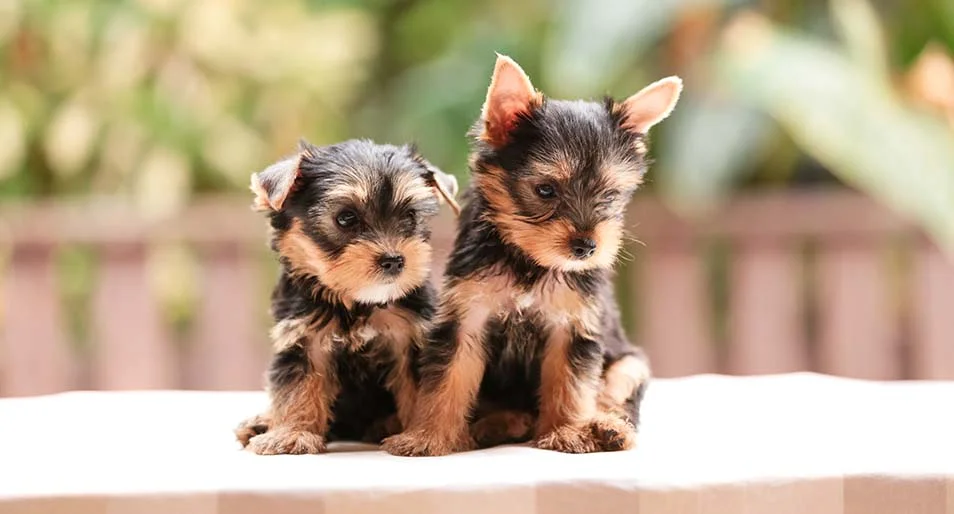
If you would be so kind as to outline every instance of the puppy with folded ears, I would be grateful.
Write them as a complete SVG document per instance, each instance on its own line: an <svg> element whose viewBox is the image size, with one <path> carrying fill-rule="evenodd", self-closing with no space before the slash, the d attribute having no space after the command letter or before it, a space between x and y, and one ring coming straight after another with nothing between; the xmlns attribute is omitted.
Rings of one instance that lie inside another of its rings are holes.
<svg viewBox="0 0 954 514"><path fill-rule="evenodd" d="M271 406L266 413L245 421L235 430L238 440L256 454L306 454L323 452L328 439L362 439L376 442L408 422L416 393L413 364L435 309L436 294L429 281L431 255L429 219L437 213L441 200L455 208L456 180L433 166L410 146L377 145L369 141L352 140L321 148L301 141L298 154L253 175L251 188L255 195L255 208L267 213L271 228L271 245L280 260L280 276L272 294L272 314L276 323L271 332L274 354L266 377Z"/></svg>
<svg viewBox="0 0 954 514"><path fill-rule="evenodd" d="M554 101L537 92L522 69L511 59L499 55L482 114L473 131L476 149L471 158L472 184L449 263L433 331L421 354L419 395L410 424L403 433L387 438L382 445L389 453L408 456L441 455L474 447L532 438L538 448L574 453L628 449L635 445L640 402L651 373L643 353L629 343L622 328L610 277L622 239L625 207L648 169L647 133L673 111L683 83L676 76L660 80L621 102Z"/></svg>

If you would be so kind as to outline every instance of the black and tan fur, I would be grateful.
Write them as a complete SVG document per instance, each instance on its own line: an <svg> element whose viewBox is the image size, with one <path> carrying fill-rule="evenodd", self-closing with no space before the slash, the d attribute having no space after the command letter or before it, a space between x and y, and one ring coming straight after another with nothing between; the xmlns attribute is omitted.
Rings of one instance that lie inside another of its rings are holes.
<svg viewBox="0 0 954 514"><path fill-rule="evenodd" d="M430 165L412 147L381 145L355 140L321 148L302 142L298 154L252 176L255 207L269 214L272 246L280 258L281 274L272 294L272 313L275 323L271 332L274 353L267 376L270 405L268 412L245 421L235 431L239 441L257 454L295 454L323 452L328 439L359 439L373 441L397 432L408 420L417 391L413 363L434 312L436 295L428 280L431 257L428 220L437 213L440 199L447 199L455 208L456 181Z"/></svg>
<svg viewBox="0 0 954 514"><path fill-rule="evenodd" d="M439 455L470 448L532 438L537 447L575 453L626 449L634 446L640 402L649 378L649 366L642 352L630 344L623 331L612 288L611 273L621 243L625 207L648 169L647 131L671 112L682 88L676 77L661 80L620 103L551 100L536 91L516 62L500 56L481 116L474 130L476 149L471 159L472 183L448 269L434 328L422 353L420 395L407 431L384 440L384 449L398 455Z"/></svg>

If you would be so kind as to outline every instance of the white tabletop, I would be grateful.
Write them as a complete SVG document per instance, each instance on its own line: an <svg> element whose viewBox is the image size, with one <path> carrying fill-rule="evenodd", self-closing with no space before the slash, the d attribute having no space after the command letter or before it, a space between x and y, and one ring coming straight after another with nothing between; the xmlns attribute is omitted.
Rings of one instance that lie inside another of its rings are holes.
<svg viewBox="0 0 954 514"><path fill-rule="evenodd" d="M555 512L694 512L922 512L954 514L954 382L864 382L808 374L740 378L709 376L654 381L645 398L639 448L629 452L569 456L516 445L443 457L414 459L389 456L372 446L337 444L325 455L260 457L241 450L230 431L240 420L264 408L265 394L248 392L79 392L41 397L0 399L0 512L140 512L251 513L273 508L291 512Z"/></svg>

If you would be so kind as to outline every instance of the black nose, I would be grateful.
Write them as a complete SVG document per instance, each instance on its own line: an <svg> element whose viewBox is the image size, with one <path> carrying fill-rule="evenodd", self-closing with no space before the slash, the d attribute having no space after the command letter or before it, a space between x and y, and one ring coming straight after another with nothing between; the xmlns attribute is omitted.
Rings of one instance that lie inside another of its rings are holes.
<svg viewBox="0 0 954 514"><path fill-rule="evenodd" d="M400 274L404 268L405 260L402 255L386 254L379 258L378 263L383 272L388 275L394 276Z"/></svg>
<svg viewBox="0 0 954 514"><path fill-rule="evenodd" d="M594 254L597 246L597 244L593 239L587 238L575 238L570 241L570 245L573 256L578 259L584 259L588 258Z"/></svg>

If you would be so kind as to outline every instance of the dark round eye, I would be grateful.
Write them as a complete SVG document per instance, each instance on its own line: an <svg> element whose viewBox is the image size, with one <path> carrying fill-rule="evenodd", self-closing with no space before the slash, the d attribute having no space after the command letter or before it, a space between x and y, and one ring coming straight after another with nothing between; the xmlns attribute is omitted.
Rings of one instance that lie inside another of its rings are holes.
<svg viewBox="0 0 954 514"><path fill-rule="evenodd" d="M348 210L343 210L337 214L335 220L338 226L344 228L348 228L354 225L358 220L358 218L354 211Z"/></svg>
<svg viewBox="0 0 954 514"><path fill-rule="evenodd" d="M540 184L535 187L535 193L540 197L544 199L553 199L556 195L556 190L553 185L544 183L545 184Z"/></svg>

